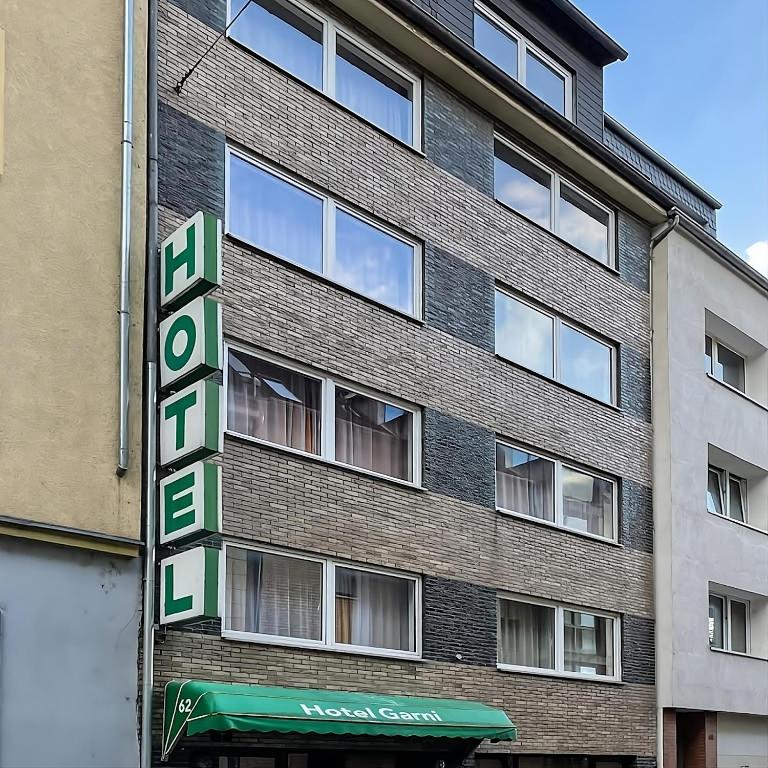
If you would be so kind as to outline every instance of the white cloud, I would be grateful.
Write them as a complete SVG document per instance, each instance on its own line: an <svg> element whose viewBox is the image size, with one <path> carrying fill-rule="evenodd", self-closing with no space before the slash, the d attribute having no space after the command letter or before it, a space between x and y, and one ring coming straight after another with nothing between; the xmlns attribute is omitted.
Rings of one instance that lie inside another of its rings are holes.
<svg viewBox="0 0 768 768"><path fill-rule="evenodd" d="M762 240L754 243L750 246L746 248L746 255L748 263L763 275L768 276L768 240Z"/></svg>

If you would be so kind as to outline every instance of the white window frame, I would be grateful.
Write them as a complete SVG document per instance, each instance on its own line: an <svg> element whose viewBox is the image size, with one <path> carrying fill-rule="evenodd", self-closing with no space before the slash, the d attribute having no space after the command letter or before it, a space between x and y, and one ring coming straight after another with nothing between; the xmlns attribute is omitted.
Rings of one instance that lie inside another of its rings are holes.
<svg viewBox="0 0 768 768"><path fill-rule="evenodd" d="M502 663L498 661L498 645L497 646L497 666L498 670L530 674L563 677L573 679L598 681L619 682L622 676L621 653L621 618L619 614L521 595L503 592L497 594L497 632L498 644L501 642L501 618L500 601L504 600L555 609L554 644L555 668L542 668ZM564 611L573 611L607 619L612 622L614 671L613 675L595 675L566 671L564 657Z"/></svg>
<svg viewBox="0 0 768 768"><path fill-rule="evenodd" d="M618 483L614 478L594 470L585 468L573 462L556 458L548 453L532 449L505 439L497 437L496 444L526 453L551 462L554 466L554 522L538 518L500 506L497 497L496 502L496 508L498 512L536 523L558 528L571 533L603 541L616 543L618 539ZM611 483L613 488L612 501L612 516L611 521L613 536L602 536L567 526L564 522L563 509L563 467Z"/></svg>
<svg viewBox="0 0 768 768"><path fill-rule="evenodd" d="M550 177L550 223L547 229L570 247L594 261L613 270L616 263L616 219L615 212L610 208L585 191L576 184L564 178L558 173L500 134L496 133L493 140L502 144L509 150L540 169ZM559 233L559 206L561 191L561 185L601 210L608 215L608 258L607 262L603 262L572 244ZM495 178L494 181L494 197L500 204L538 226L542 226L495 195Z"/></svg>
<svg viewBox="0 0 768 768"><path fill-rule="evenodd" d="M311 274L319 275L324 279L372 302L405 316L421 320L422 310L423 252L422 244L415 239L401 233L390 226L366 214L340 203L330 196L297 179L278 168L249 153L227 145L225 152L225 233L237 241L247 244L281 261ZM321 201L323 206L322 221L322 270L318 272L310 268L292 261L283 255L266 249L250 241L240 234L232 232L230 225L231 177L230 164L232 155ZM413 248L412 271L413 285L412 312L393 306L343 284L334 278L331 271L335 258L335 247L336 213L338 209Z"/></svg>
<svg viewBox="0 0 768 768"><path fill-rule="evenodd" d="M298 553L277 548L225 540L222 545L222 555L220 559L219 602L221 609L221 636L233 640L263 644L327 650L365 655L406 659L420 659L422 654L422 611L421 578L415 574L357 564L342 560ZM230 547L234 549L248 550L283 557L320 563L322 568L321 640L314 640L227 629L227 574L226 569L227 551ZM415 651L410 651L343 644L335 642L335 577L336 567L399 578L413 583L413 609L409 617L410 628L413 632Z"/></svg>
<svg viewBox="0 0 768 768"><path fill-rule="evenodd" d="M228 423L224 426L226 434L255 443L300 456L311 458L367 475L410 487L422 487L422 412L419 407L389 395L383 395L376 391L338 377L331 377L302 364L262 350L256 350L245 345L226 341L224 346L223 407L225 411L225 423L228 419L228 390L229 386L228 361L230 350L276 365L320 382L321 397L320 402L321 413L320 418L320 453L316 454L276 443L230 429ZM340 461L335 458L335 390L336 386L409 412L412 416L412 445L411 468L412 480L406 480L370 470Z"/></svg>
<svg viewBox="0 0 768 768"><path fill-rule="evenodd" d="M324 13L302 0L276 0L287 9L293 7L316 20L322 25L323 64L322 69L322 93L353 114L358 114L336 99L335 91L336 38L340 36L372 58L374 61L410 83L412 91L411 101L412 107L412 142L407 142L381 127L376 125L362 115L358 115L362 120L393 139L420 152L422 151L422 82L420 77L382 53L348 29ZM227 26L232 21L231 0L227 0ZM257 50L253 53L283 71L279 64L261 55ZM318 90L311 84L307 83L294 75L290 75L311 89ZM235 39L228 30L226 36L249 50L249 48Z"/></svg>
<svg viewBox="0 0 768 768"><path fill-rule="evenodd" d="M727 387L743 395L747 395L747 357L730 346L719 341L716 337L709 333L705 333L705 357L706 355L706 339L710 340L712 349L710 369L707 371L707 375ZM718 377L715 372L718 359L718 355L720 346L740 358L743 364L744 386L743 390Z"/></svg>
<svg viewBox="0 0 768 768"><path fill-rule="evenodd" d="M535 371L529 368L523 363L508 358L498 350L496 334L497 317L494 321L495 351L498 356L525 370L530 370L537 375L557 382L571 391L576 392L596 402L610 405L615 407L617 403L617 347L603 340L593 333L577 325L562 318L553 312L536 305L522 297L502 288L497 285L495 291L523 304L536 311L552 319L553 339L553 376ZM611 381L611 401L604 401L561 381L560 340L560 330L563 325L590 338L610 351Z"/></svg>
<svg viewBox="0 0 768 768"><path fill-rule="evenodd" d="M723 632L723 647L720 648L710 645L710 650L718 652L726 652L743 656L749 656L751 652L751 605L749 600L731 596L717 591L710 591L708 595L707 610L707 617L709 610L709 598L714 597L723 601L723 617L724 621ZM732 603L734 602L741 604L745 606L745 617L746 651L737 651L732 649Z"/></svg>
<svg viewBox="0 0 768 768"><path fill-rule="evenodd" d="M707 469L707 484L710 471L716 472L720 476L721 494L721 508L724 510L722 516L716 512L708 511L715 516L725 518L738 523L749 525L748 483L747 479L728 470L709 463ZM736 481L739 486L745 520L739 520L731 516L731 508L730 485L731 480Z"/></svg>
<svg viewBox="0 0 768 768"><path fill-rule="evenodd" d="M517 44L517 63L518 77L514 78L510 73L506 73L528 89L526 76L527 54L529 52L539 59L563 78L564 82L564 116L573 122L573 74L569 71L513 27L499 15L482 3L476 1L474 5L474 11L496 26L505 34L514 39Z"/></svg>

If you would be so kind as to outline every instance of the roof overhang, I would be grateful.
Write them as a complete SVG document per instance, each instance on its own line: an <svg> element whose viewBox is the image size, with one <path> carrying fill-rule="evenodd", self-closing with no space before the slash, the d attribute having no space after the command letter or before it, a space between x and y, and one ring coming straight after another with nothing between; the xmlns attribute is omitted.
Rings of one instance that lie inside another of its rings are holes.
<svg viewBox="0 0 768 768"><path fill-rule="evenodd" d="M675 205L674 200L658 189L645 177L600 142L590 137L573 123L557 113L514 80L502 72L432 17L407 0L331 0L335 5L355 18L418 64L469 99L492 116L562 163L617 203L650 224L658 224L666 219L666 211Z"/></svg>
<svg viewBox="0 0 768 768"><path fill-rule="evenodd" d="M504 712L480 703L451 699L421 698L380 694L219 683L196 680L174 680L166 684L164 702L162 759L166 760L182 736L214 731L229 731L310 735L355 736L382 736L402 738L447 738L471 741L490 740L517 740L517 730Z"/></svg>

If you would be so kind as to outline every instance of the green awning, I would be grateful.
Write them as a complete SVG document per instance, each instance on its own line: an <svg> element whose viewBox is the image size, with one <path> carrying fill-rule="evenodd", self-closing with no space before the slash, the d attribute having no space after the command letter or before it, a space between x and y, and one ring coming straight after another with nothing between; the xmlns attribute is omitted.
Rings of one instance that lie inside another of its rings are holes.
<svg viewBox="0 0 768 768"><path fill-rule="evenodd" d="M246 732L414 737L515 740L517 736L516 728L503 711L480 703L462 700L422 698L339 691L270 687L239 684L226 684L195 680L174 680L167 684L165 691L162 759L166 760L181 736L213 731L242 731Z"/></svg>

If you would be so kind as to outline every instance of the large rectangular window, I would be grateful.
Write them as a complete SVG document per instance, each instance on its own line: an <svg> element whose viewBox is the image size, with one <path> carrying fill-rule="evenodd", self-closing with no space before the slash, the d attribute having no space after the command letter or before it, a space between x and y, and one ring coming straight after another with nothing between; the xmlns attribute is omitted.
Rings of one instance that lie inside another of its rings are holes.
<svg viewBox="0 0 768 768"><path fill-rule="evenodd" d="M615 348L562 319L497 289L496 296L495 342L497 354L519 365L558 381L593 398L609 403L615 402Z"/></svg>
<svg viewBox="0 0 768 768"><path fill-rule="evenodd" d="M549 522L561 527L613 540L617 538L617 486L616 481L556 459L543 456L501 441L496 441L496 503L499 510Z"/></svg>
<svg viewBox="0 0 768 768"><path fill-rule="evenodd" d="M592 677L619 679L619 622L617 616L589 611L552 603L500 597L498 611L498 668L516 671L550 672L567 676Z"/></svg>
<svg viewBox="0 0 768 768"><path fill-rule="evenodd" d="M745 654L749 652L749 602L724 595L710 594L709 599L709 643L711 648Z"/></svg>
<svg viewBox="0 0 768 768"><path fill-rule="evenodd" d="M496 199L532 221L548 229L597 261L608 266L614 266L615 256L614 215L612 211L544 165L526 153L497 137L495 144L494 183Z"/></svg>
<svg viewBox="0 0 768 768"><path fill-rule="evenodd" d="M407 314L416 316L420 314L421 250L418 244L361 214L347 209L326 195L321 194L298 182L229 148L227 152L226 229L229 234L265 252L315 272L362 295Z"/></svg>
<svg viewBox="0 0 768 768"><path fill-rule="evenodd" d="M232 24L228 32L229 37L333 99L392 136L418 149L421 142L420 79L341 27L327 15L300 0L235 0L231 0L228 21Z"/></svg>
<svg viewBox="0 0 768 768"><path fill-rule="evenodd" d="M536 46L497 14L481 3L475 3L474 20L474 48L508 75L519 82L556 111L572 120L572 77L571 73Z"/></svg>
<svg viewBox="0 0 768 768"><path fill-rule="evenodd" d="M385 399L299 367L232 347L227 347L227 429L234 434L313 455L379 475L415 484L420 483L420 411L396 400Z"/></svg>
<svg viewBox="0 0 768 768"><path fill-rule="evenodd" d="M705 338L705 369L707 373L722 382L740 391L745 393L745 358L709 335L708 334Z"/></svg>
<svg viewBox="0 0 768 768"><path fill-rule="evenodd" d="M415 577L358 567L329 560L224 544L226 582L225 587L224 634L231 637L293 645L316 646L397 656L416 657L419 653L419 579Z"/></svg>

